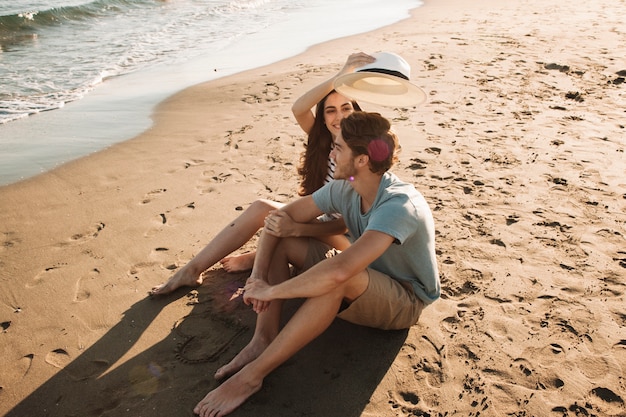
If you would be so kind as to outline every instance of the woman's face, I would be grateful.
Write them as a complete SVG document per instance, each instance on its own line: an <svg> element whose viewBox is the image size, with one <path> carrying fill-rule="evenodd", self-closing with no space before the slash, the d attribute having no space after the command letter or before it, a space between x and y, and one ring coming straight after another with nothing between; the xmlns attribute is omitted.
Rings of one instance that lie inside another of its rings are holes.
<svg viewBox="0 0 626 417"><path fill-rule="evenodd" d="M341 94L334 92L328 96L324 104L324 120L326 126L335 139L340 131L340 124L342 119L354 112L354 109L350 100Z"/></svg>

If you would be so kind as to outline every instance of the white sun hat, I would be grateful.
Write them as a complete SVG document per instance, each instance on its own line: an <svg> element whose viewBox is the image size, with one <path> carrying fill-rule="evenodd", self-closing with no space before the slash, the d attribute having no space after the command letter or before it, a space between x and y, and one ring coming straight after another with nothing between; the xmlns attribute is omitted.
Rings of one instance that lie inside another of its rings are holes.
<svg viewBox="0 0 626 417"><path fill-rule="evenodd" d="M426 95L423 90L410 82L410 66L401 56L390 52L379 52L370 55L376 58L375 62L358 68L355 72L339 76L334 82L334 89L341 94L351 99L380 105L397 107L406 106L416 106L426 102Z"/></svg>

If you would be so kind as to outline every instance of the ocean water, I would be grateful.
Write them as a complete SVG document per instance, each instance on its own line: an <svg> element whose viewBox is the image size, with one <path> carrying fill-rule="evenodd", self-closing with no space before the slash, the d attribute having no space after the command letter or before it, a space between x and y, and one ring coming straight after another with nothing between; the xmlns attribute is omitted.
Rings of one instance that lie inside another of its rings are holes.
<svg viewBox="0 0 626 417"><path fill-rule="evenodd" d="M311 45L336 38L372 30L408 17L408 11L422 4L415 0L307 0L0 0L0 185L11 183L47 170L59 164L133 137L150 126L150 111L158 102L188 86L270 63L298 54Z"/></svg>

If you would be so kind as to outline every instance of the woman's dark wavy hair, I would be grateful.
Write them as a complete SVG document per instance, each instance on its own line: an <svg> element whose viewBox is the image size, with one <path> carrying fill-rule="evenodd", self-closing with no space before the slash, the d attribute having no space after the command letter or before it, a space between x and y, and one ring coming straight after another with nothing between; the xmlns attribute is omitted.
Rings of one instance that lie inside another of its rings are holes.
<svg viewBox="0 0 626 417"><path fill-rule="evenodd" d="M328 97L335 92L334 90L329 93L317 104L315 114L315 121L313 126L308 135L307 143L305 145L305 150L300 157L300 164L297 171L301 178L298 194L304 196L312 193L323 186L328 170L328 158L333 146L333 138L331 133L326 126L324 116L325 103ZM356 101L351 101L353 107L356 112L362 110Z"/></svg>

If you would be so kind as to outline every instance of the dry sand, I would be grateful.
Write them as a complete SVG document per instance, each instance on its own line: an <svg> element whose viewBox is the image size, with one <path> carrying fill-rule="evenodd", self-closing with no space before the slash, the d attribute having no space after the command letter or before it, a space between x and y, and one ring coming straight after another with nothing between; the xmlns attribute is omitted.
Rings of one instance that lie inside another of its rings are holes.
<svg viewBox="0 0 626 417"><path fill-rule="evenodd" d="M269 198L286 202L296 197L295 167L304 139L289 110L292 103L301 94L338 70L350 52L387 50L402 54L412 65L412 80L427 91L430 102L421 108L382 108L361 104L392 119L404 149L395 172L421 189L434 211L443 295L409 331L382 332L337 321L330 330L268 377L263 389L232 415L243 416L626 416L626 163L625 0L599 0L594 2L437 0L415 10L410 19L376 31L315 46L302 55L265 67L188 89L170 98L155 111L155 127L134 139L26 181L0 189L0 322L0 414L11 416L191 416L194 405L217 383L210 376L250 339L255 314L229 296L247 274L226 274L218 265L207 272L206 286L156 299L147 298L148 290L190 259L216 232L256 198Z"/></svg>

